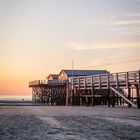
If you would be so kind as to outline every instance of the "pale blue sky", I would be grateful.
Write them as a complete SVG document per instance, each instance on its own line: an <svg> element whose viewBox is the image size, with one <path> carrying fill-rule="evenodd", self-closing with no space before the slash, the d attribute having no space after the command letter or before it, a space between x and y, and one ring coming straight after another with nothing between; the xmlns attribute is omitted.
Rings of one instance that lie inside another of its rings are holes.
<svg viewBox="0 0 140 140"><path fill-rule="evenodd" d="M112 72L131 70L138 70L140 67L140 15L140 0L0 0L0 63L1 67L0 76L5 82L10 79L14 84L7 92L4 86L0 88L3 93L9 93L11 88L13 93L16 88L16 83L20 81L21 88L17 92L27 87L28 80L41 79L50 73L58 73L62 69L71 68L71 61L74 60L74 67L82 69L106 69ZM23 93L28 91L25 90Z"/></svg>

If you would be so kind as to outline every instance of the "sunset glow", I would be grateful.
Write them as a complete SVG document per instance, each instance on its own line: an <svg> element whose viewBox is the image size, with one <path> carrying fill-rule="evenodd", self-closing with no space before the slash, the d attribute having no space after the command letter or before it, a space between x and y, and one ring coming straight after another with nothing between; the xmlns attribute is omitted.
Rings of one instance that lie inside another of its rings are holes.
<svg viewBox="0 0 140 140"><path fill-rule="evenodd" d="M116 72L136 70L140 70L140 0L38 0L0 0L0 96L31 96L31 91L28 86L29 81L42 79L43 80L51 73L58 73L63 69L72 69L72 60L74 60L74 69L105 69L111 72Z"/></svg>

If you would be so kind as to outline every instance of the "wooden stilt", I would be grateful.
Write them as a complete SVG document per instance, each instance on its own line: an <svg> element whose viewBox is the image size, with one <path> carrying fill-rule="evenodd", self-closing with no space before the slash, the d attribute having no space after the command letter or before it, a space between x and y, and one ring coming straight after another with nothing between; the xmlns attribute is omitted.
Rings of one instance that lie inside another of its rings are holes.
<svg viewBox="0 0 140 140"><path fill-rule="evenodd" d="M111 103L110 94L110 89L108 89L108 98L107 96L108 100L108 106L109 108Z"/></svg>
<svg viewBox="0 0 140 140"><path fill-rule="evenodd" d="M131 100L131 90L129 86L128 89L128 99ZM131 104L128 104L129 109L131 106Z"/></svg>
<svg viewBox="0 0 140 140"><path fill-rule="evenodd" d="M136 86L136 90L137 98L137 107L140 108L140 88L139 90L138 86Z"/></svg>
<svg viewBox="0 0 140 140"><path fill-rule="evenodd" d="M69 104L69 83L67 81L66 88L66 106L70 105Z"/></svg>

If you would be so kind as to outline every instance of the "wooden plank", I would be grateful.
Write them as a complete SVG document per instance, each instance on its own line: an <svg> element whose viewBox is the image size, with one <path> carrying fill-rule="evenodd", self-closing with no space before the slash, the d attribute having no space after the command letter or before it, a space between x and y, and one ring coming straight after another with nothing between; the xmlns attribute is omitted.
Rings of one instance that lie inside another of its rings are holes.
<svg viewBox="0 0 140 140"><path fill-rule="evenodd" d="M137 108L137 106L123 95L120 91L116 90L114 87L110 86L110 89L120 96L121 97L128 103L132 105L133 107Z"/></svg>

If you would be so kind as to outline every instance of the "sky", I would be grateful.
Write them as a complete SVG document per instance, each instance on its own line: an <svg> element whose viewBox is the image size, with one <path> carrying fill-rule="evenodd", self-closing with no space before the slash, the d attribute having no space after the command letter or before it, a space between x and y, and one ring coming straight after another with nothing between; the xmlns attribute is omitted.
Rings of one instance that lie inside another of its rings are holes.
<svg viewBox="0 0 140 140"><path fill-rule="evenodd" d="M31 96L31 90L28 86L28 82L34 80L43 79L51 73L59 73L63 69L71 69L72 65L72 59L74 62L74 69L105 69L111 72L116 72L136 70L140 70L140 0L0 0L0 96Z"/></svg>

